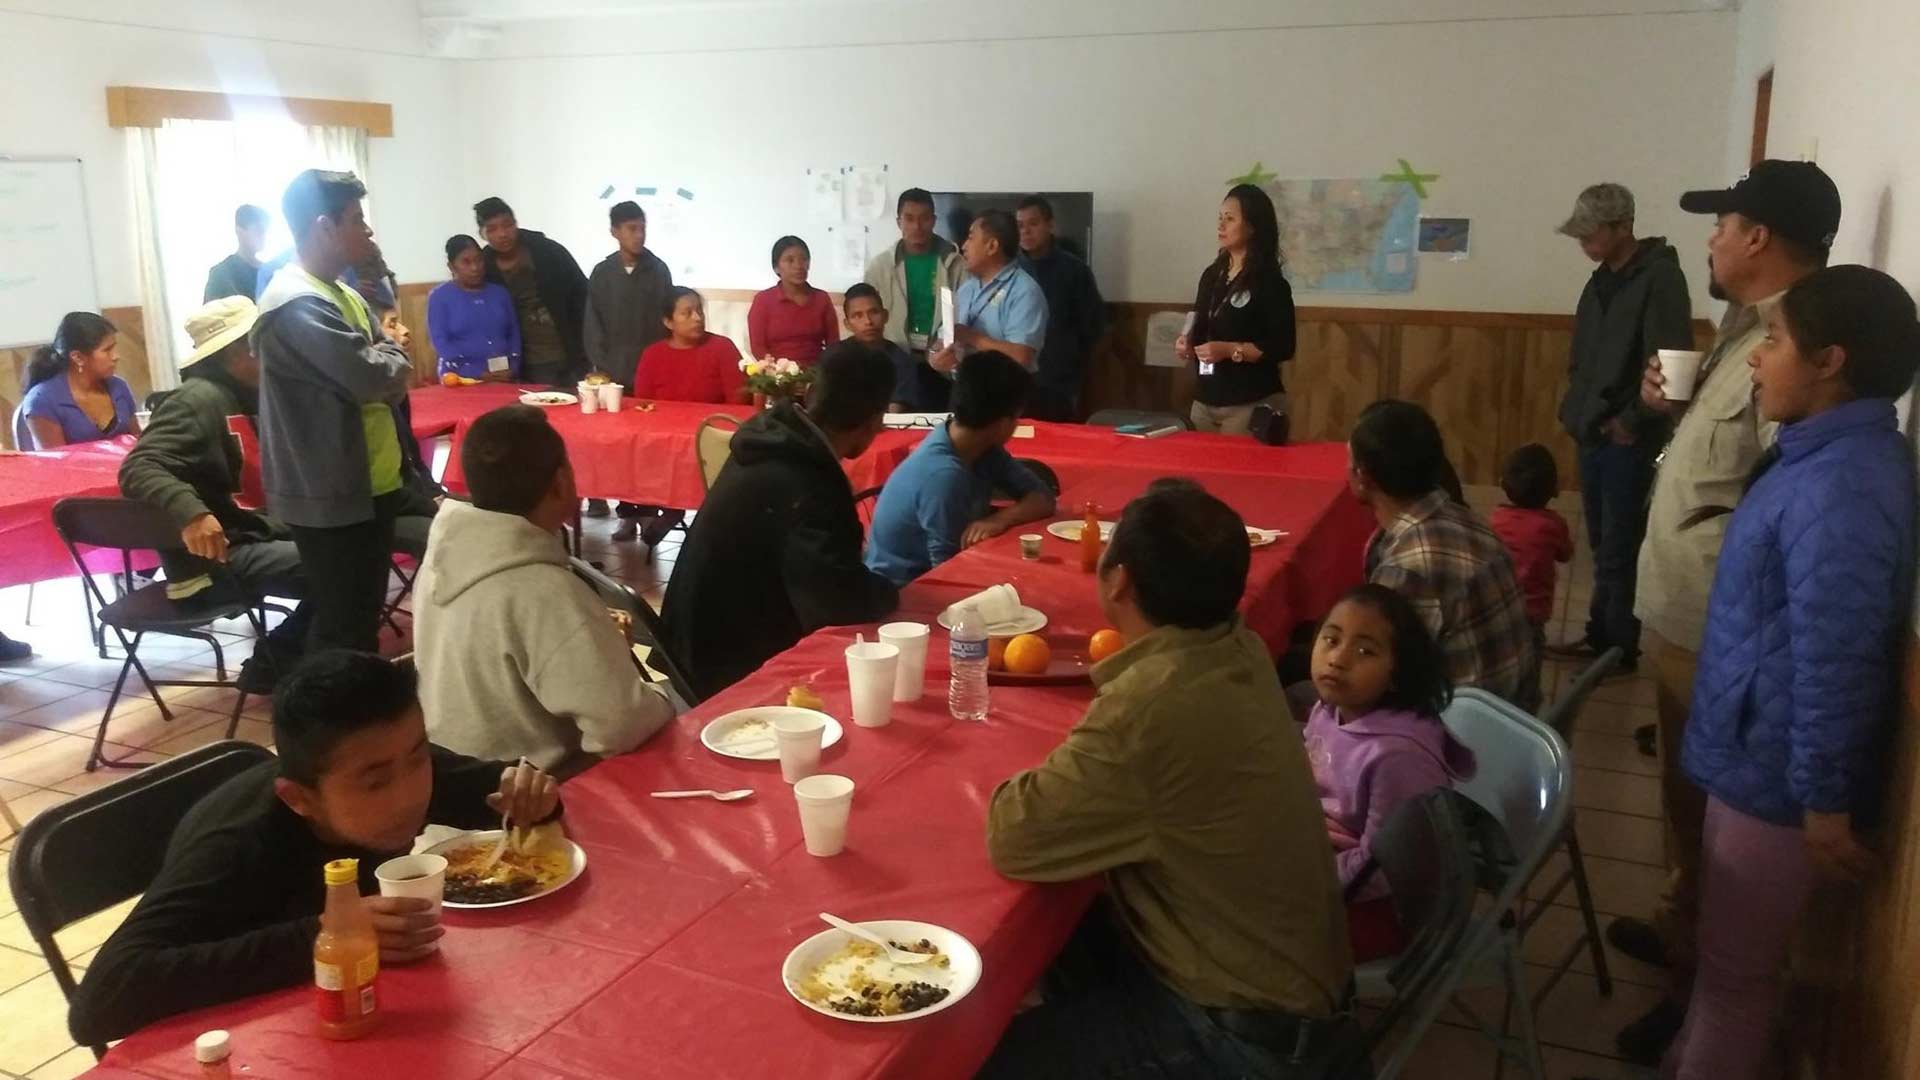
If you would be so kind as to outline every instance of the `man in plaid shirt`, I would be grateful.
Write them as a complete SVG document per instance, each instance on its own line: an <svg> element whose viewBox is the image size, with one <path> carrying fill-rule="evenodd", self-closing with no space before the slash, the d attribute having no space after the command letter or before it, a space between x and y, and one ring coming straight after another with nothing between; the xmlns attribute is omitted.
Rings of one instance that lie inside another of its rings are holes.
<svg viewBox="0 0 1920 1080"><path fill-rule="evenodd" d="M1532 712L1540 705L1538 643L1507 551L1488 525L1456 498L1438 427L1421 407L1404 401L1382 400L1364 409L1350 439L1350 484L1356 496L1372 510L1381 527L1368 544L1365 568L1369 581L1393 588L1412 603L1445 652L1455 686L1481 688Z"/></svg>

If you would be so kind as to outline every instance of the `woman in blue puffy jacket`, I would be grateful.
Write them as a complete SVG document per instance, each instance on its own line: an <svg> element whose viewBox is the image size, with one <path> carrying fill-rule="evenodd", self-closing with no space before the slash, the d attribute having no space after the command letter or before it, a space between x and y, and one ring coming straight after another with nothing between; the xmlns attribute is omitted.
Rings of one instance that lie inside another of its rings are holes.
<svg viewBox="0 0 1920 1080"><path fill-rule="evenodd" d="M1684 1026L1666 1061L1667 1076L1747 1080L1770 1066L1781 970L1793 929L1815 878L1857 880L1872 872L1876 860L1855 834L1872 823L1894 714L1899 655L1912 587L1916 511L1914 463L1893 403L1911 388L1920 354L1920 325L1913 300L1896 280L1864 266L1838 266L1814 273L1785 293L1750 361L1760 413L1782 425L1775 447L1763 456L1729 525L1715 576L1681 765L1707 794L1698 970Z"/></svg>

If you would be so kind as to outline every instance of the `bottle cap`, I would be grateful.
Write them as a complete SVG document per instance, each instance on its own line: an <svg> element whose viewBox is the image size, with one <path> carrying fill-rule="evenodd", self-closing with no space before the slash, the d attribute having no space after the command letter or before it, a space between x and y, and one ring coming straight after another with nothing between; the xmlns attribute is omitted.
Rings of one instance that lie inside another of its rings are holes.
<svg viewBox="0 0 1920 1080"><path fill-rule="evenodd" d="M196 1061L203 1063L214 1063L228 1059L230 1052L230 1036L227 1030L213 1030L204 1033L197 1037L194 1046Z"/></svg>
<svg viewBox="0 0 1920 1080"><path fill-rule="evenodd" d="M358 882L358 859L347 858L328 861L324 867L325 883L330 886L354 883Z"/></svg>

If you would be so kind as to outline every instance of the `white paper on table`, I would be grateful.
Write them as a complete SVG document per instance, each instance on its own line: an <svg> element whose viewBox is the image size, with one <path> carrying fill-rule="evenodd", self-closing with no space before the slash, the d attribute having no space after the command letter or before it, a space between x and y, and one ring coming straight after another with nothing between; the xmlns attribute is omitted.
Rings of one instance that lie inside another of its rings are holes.
<svg viewBox="0 0 1920 1080"><path fill-rule="evenodd" d="M809 169L806 178L806 184L809 219L821 222L840 222L844 215L843 193L844 177L838 169Z"/></svg>
<svg viewBox="0 0 1920 1080"><path fill-rule="evenodd" d="M1168 312L1158 312L1149 316L1143 353L1145 366L1178 367L1185 365L1175 352L1175 341L1189 329L1193 317L1192 313Z"/></svg>
<svg viewBox="0 0 1920 1080"><path fill-rule="evenodd" d="M954 289L943 285L940 289L940 340L944 346L951 346L955 340L954 328L956 323Z"/></svg>
<svg viewBox="0 0 1920 1080"><path fill-rule="evenodd" d="M865 272L867 256L867 229L860 225L844 225L829 229L834 271L838 276L854 280L860 280Z"/></svg>
<svg viewBox="0 0 1920 1080"><path fill-rule="evenodd" d="M851 221L869 221L881 217L885 211L887 199L887 173L883 167L865 166L854 166L845 173L845 218Z"/></svg>
<svg viewBox="0 0 1920 1080"><path fill-rule="evenodd" d="M1012 437L1018 439L1030 439L1036 437L1036 429L1030 424L1028 425L1018 425L1014 431Z"/></svg>

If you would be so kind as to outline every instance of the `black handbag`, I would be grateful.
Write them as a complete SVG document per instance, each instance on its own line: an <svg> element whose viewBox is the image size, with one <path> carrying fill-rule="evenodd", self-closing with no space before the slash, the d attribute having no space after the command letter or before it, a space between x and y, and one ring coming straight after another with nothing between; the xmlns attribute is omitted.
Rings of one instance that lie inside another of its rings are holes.
<svg viewBox="0 0 1920 1080"><path fill-rule="evenodd" d="M1254 407L1250 420L1250 434L1258 441L1266 445L1281 446L1288 444L1290 430L1290 422L1289 415L1266 404L1259 404Z"/></svg>

